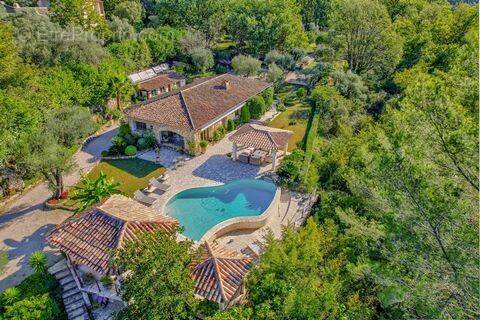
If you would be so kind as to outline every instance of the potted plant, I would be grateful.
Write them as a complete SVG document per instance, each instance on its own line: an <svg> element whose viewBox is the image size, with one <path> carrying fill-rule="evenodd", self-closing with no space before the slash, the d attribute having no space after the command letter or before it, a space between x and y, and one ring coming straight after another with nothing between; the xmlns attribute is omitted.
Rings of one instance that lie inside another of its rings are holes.
<svg viewBox="0 0 480 320"><path fill-rule="evenodd" d="M93 283L95 278L93 274L89 272L85 272L87 273L83 274L82 279L85 285L89 285Z"/></svg>
<svg viewBox="0 0 480 320"><path fill-rule="evenodd" d="M206 152L207 145L208 147L208 142L205 140L201 140L203 141L200 141L199 145L203 154L204 153Z"/></svg>
<svg viewBox="0 0 480 320"><path fill-rule="evenodd" d="M189 150L190 155L195 156L197 151L197 143L193 140L191 140L187 142L188 148L188 152Z"/></svg>
<svg viewBox="0 0 480 320"><path fill-rule="evenodd" d="M108 275L103 275L100 280L105 287L109 289L111 289L113 286L114 282L112 277Z"/></svg>

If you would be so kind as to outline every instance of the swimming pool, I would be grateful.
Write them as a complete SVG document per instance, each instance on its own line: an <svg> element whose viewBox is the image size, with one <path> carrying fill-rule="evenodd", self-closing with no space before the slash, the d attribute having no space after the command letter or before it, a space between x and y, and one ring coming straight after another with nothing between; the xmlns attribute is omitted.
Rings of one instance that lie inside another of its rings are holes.
<svg viewBox="0 0 480 320"><path fill-rule="evenodd" d="M165 207L165 213L170 216L176 218L184 229L183 235L195 241L199 241L207 231L216 225L231 218L239 217L260 216L269 206L275 196L276 190L275 184L266 181L253 179L245 179L235 181L221 186L205 187L188 189L178 193L169 200Z"/></svg>

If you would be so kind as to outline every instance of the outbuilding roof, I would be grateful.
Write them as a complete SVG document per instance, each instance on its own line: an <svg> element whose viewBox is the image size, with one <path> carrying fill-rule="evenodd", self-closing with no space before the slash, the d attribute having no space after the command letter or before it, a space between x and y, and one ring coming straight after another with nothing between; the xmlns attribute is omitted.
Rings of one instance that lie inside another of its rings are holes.
<svg viewBox="0 0 480 320"><path fill-rule="evenodd" d="M267 151L278 150L285 147L288 143L289 138L293 135L293 132L286 130L274 128L256 124L245 124L229 137L229 140L239 145L250 147Z"/></svg>
<svg viewBox="0 0 480 320"><path fill-rule="evenodd" d="M185 79L183 76L174 72L167 72L169 73L165 73L157 75L150 79L139 82L138 85L139 90L146 91L150 91L164 87L170 84L174 84L179 82L183 79Z"/></svg>
<svg viewBox="0 0 480 320"><path fill-rule="evenodd" d="M192 269L191 274L196 284L194 293L214 302L228 304L232 299L236 297L236 293L241 289L243 280L253 265L252 259L240 255L236 253L226 251L218 246L211 246L206 242L199 247L201 254L199 259L192 264Z"/></svg>
<svg viewBox="0 0 480 320"><path fill-rule="evenodd" d="M162 95L155 99L138 104L126 109L126 115L138 121L143 121L150 122L192 130L201 130L230 112L253 96L261 92L270 86L270 84L262 80L237 76L229 74L223 74L209 78L199 79L188 85L183 87L176 91Z"/></svg>
<svg viewBox="0 0 480 320"><path fill-rule="evenodd" d="M78 265L86 265L96 272L108 274L111 268L110 257L112 250L121 248L125 241L135 240L140 233L147 232L151 233L162 230L169 232L173 231L178 224L176 219L161 215L157 212L131 199L121 195L115 195L106 200L103 204L70 219L57 226L48 236L47 241L67 254L72 262Z"/></svg>

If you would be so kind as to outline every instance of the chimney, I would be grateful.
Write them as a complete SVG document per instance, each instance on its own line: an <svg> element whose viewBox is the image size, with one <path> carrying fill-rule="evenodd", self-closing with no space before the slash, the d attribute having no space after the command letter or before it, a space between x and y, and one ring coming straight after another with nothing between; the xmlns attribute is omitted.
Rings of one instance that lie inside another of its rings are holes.
<svg viewBox="0 0 480 320"><path fill-rule="evenodd" d="M227 90L228 90L230 86L230 82L228 80L224 80L223 85L224 89Z"/></svg>

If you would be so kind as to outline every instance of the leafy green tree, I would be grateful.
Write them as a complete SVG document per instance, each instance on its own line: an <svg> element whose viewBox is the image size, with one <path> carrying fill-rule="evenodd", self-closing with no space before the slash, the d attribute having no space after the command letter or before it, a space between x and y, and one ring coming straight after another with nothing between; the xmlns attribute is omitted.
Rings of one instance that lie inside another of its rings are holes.
<svg viewBox="0 0 480 320"><path fill-rule="evenodd" d="M273 87L269 87L262 92L261 95L264 100L266 108L267 109L272 105L274 98L274 91Z"/></svg>
<svg viewBox="0 0 480 320"><path fill-rule="evenodd" d="M265 102L262 96L258 95L251 98L247 101L246 105L249 109L251 117L255 119L259 119L262 116L266 109Z"/></svg>
<svg viewBox="0 0 480 320"><path fill-rule="evenodd" d="M198 72L203 73L213 67L214 63L213 55L211 51L207 49L201 48L196 48L191 50L189 54L193 64Z"/></svg>
<svg viewBox="0 0 480 320"><path fill-rule="evenodd" d="M3 315L4 319L11 319L34 320L39 319L43 320L52 319L58 319L61 315L61 311L57 303L52 299L48 293L42 295L34 296L21 300L11 305L5 306L5 311Z"/></svg>
<svg viewBox="0 0 480 320"><path fill-rule="evenodd" d="M328 20L329 26L332 30L338 50L342 52L344 58L348 63L348 67L355 73L360 74L373 73L373 76L379 79L383 79L392 74L401 57L402 51L402 39L394 30L392 23L385 6L376 0L336 0L332 5Z"/></svg>
<svg viewBox="0 0 480 320"><path fill-rule="evenodd" d="M140 70L151 65L152 59L150 48L145 39L140 38L138 41L134 40L128 40L117 43L113 43L108 46L108 50L112 55L114 57L123 63L124 68L127 72L131 72L135 71Z"/></svg>
<svg viewBox="0 0 480 320"><path fill-rule="evenodd" d="M264 61L267 65L274 63L278 66L279 66L284 70L293 70L295 66L295 62L293 58L290 54L283 54L279 52L276 50L272 50L266 54Z"/></svg>
<svg viewBox="0 0 480 320"><path fill-rule="evenodd" d="M117 74L111 78L110 82L110 86L111 97L114 97L116 101L116 105L117 109L121 109L122 101L127 101L135 91L133 85L128 77L125 76L125 74Z"/></svg>
<svg viewBox="0 0 480 320"><path fill-rule="evenodd" d="M157 63L164 63L168 59L172 59L180 53L181 39L183 39L184 33L182 30L173 28L168 26L160 26L154 29L146 29L142 30L141 34L141 38L145 40L149 47L152 55L153 60Z"/></svg>
<svg viewBox="0 0 480 320"><path fill-rule="evenodd" d="M83 138L91 132L93 128L90 114L87 110L71 107L67 107L49 111L46 115L46 119L45 123L41 128L42 134L32 138L28 147L29 156L24 160L31 171L40 173L44 177L47 182L49 187L53 190L53 196L58 199L64 191L64 182L63 175L71 170L74 165L72 158L72 148Z"/></svg>
<svg viewBox="0 0 480 320"><path fill-rule="evenodd" d="M46 273L47 271L47 258L44 252L40 251L35 251L37 252L32 253L29 258L29 264L30 266L35 272L40 273Z"/></svg>
<svg viewBox="0 0 480 320"><path fill-rule="evenodd" d="M121 272L130 271L123 281L120 289L123 300L130 302L121 314L121 319L190 319L194 316L198 301L194 296L194 283L190 276L189 264L193 261L190 252L190 243L186 241L177 242L175 233L156 232L152 234L142 233L136 241L127 241L121 250L117 251L114 256L114 265Z"/></svg>
<svg viewBox="0 0 480 320"><path fill-rule="evenodd" d="M361 77L349 70L345 71L341 70L334 70L331 74L335 86L340 92L343 96L349 99L363 101L367 100L368 89L364 83Z"/></svg>
<svg viewBox="0 0 480 320"><path fill-rule="evenodd" d="M138 1L124 1L115 6L112 15L122 19L126 19L130 25L137 27L141 27L142 23L142 19L144 15L143 5Z"/></svg>
<svg viewBox="0 0 480 320"><path fill-rule="evenodd" d="M110 41L115 42L120 42L126 40L131 40L136 36L134 27L131 25L127 19L116 17L118 16L113 16L111 20L108 23L111 32L110 37Z"/></svg>
<svg viewBox="0 0 480 320"><path fill-rule="evenodd" d="M2 71L0 74L0 88L6 87L6 86L15 82L20 75L21 69L20 61L16 47L14 44L13 33L11 26L5 23L0 22L0 68Z"/></svg>
<svg viewBox="0 0 480 320"><path fill-rule="evenodd" d="M327 15L329 10L329 6L332 0L296 0L296 2L300 8L300 13L302 17L303 24L311 29L319 27L325 28L327 24Z"/></svg>
<svg viewBox="0 0 480 320"><path fill-rule="evenodd" d="M353 290L348 290L348 273L343 272L346 266L343 256L334 254L338 247L337 236L337 229L332 221L327 221L321 227L309 218L305 227L297 231L287 227L284 231L282 240L275 240L272 234L266 238L266 249L258 266L251 271L247 281L250 302L254 311L252 319L293 319L354 318L367 319L373 317L373 310L367 301L361 299L358 293Z"/></svg>
<svg viewBox="0 0 480 320"><path fill-rule="evenodd" d="M241 108L240 120L241 118L242 123L246 123L250 122L251 118L250 112L248 106L247 107L246 105Z"/></svg>
<svg viewBox="0 0 480 320"><path fill-rule="evenodd" d="M232 67L234 70L236 74L246 76L253 76L257 75L261 68L261 62L257 59L254 58L250 56L240 55L236 55L232 60Z"/></svg>
<svg viewBox="0 0 480 320"><path fill-rule="evenodd" d="M34 63L41 66L46 66L82 63L89 63L96 64L102 60L106 55L106 51L102 46L101 40L91 31L86 31L79 27L71 25L66 28L62 28L59 24L51 21L47 16L27 12L17 15L8 16L8 20L12 23L15 39L19 54L24 61L30 63Z"/></svg>
<svg viewBox="0 0 480 320"><path fill-rule="evenodd" d="M281 82L283 80L283 76L284 74L283 70L274 63L273 63L268 66L267 76L267 80L276 84Z"/></svg>
<svg viewBox="0 0 480 320"><path fill-rule="evenodd" d="M270 1L262 0L242 0L234 3L228 19L227 26L228 33L231 35L241 49L253 55L263 55L271 50L276 49L282 51L287 51L295 47L301 47L305 45L306 41L306 36L303 27L298 7L293 0L274 0Z"/></svg>
<svg viewBox="0 0 480 320"><path fill-rule="evenodd" d="M101 15L96 11L95 6L96 4L94 0L51 0L49 9L52 13L52 19L61 24L59 25L66 26L72 24L79 25L88 30L100 30L105 28L105 21Z"/></svg>
<svg viewBox="0 0 480 320"><path fill-rule="evenodd" d="M87 176L83 176L81 180L80 186L76 186L74 189L74 194L70 198L79 202L79 206L76 210L76 212L81 212L94 205L101 202L104 199L114 194L119 194L122 192L116 188L122 184L120 182L116 182L111 179L107 179L106 173L101 172L98 178L94 180L89 179Z"/></svg>

